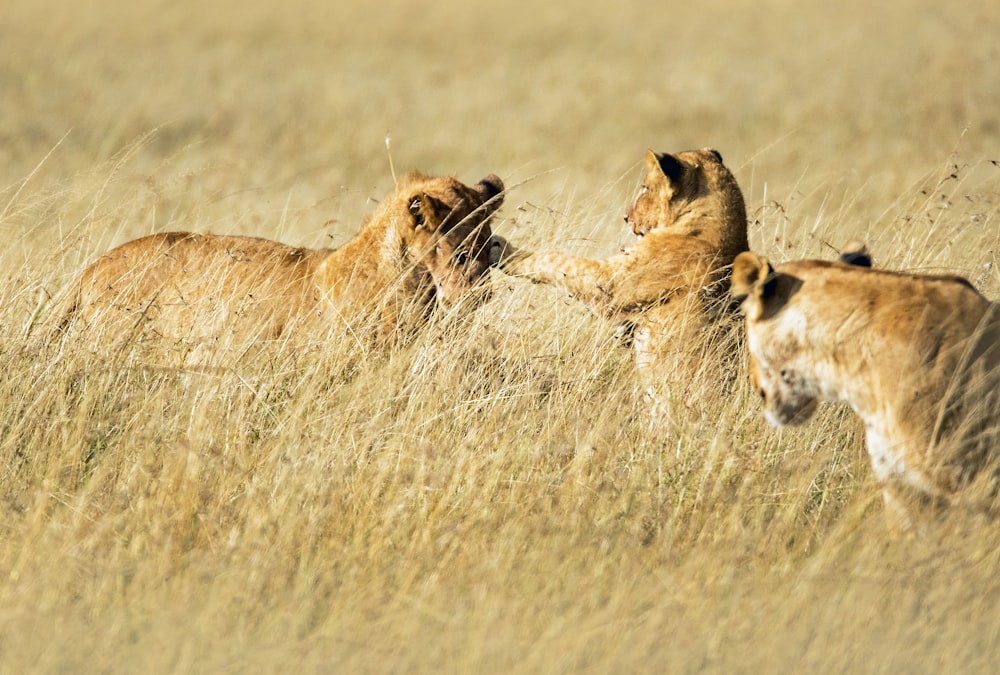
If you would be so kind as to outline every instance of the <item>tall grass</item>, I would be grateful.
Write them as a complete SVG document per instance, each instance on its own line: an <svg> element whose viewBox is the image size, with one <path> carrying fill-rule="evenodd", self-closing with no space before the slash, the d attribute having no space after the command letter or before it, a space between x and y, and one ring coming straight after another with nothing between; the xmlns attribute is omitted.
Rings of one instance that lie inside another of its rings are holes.
<svg viewBox="0 0 1000 675"><path fill-rule="evenodd" d="M996 528L956 513L922 539L897 541L886 531L856 419L832 406L804 429L776 431L766 428L743 378L732 397L710 404L705 419L672 433L649 423L628 352L617 345L609 327L547 290L498 275L494 298L471 314L447 315L431 324L413 343L388 354L360 356L351 344L331 342L296 351L281 343L216 352L208 366L184 364L170 344L106 354L81 335L54 349L18 338L35 308L34 295L60 273L50 264L6 285L0 457L4 507L0 628L4 666L12 670L116 670L364 670L759 670L796 662L826 669L863 668L876 656L894 667L921 669L931 657L945 669L988 664L995 653ZM605 217L568 208L567 223Z"/></svg>
<svg viewBox="0 0 1000 675"><path fill-rule="evenodd" d="M391 181L383 136L392 133L394 162L469 180L496 170L512 188L495 228L520 245L606 256L624 241L620 219L644 151L715 145L732 165L747 195L752 247L774 259L834 256L830 247L863 236L881 265L965 273L992 298L1000 297L1000 169L995 166L997 92L989 66L998 11L914 3L908 10L852 2L835 12L780 2L664 8L629 2L615 10L582 2L573 20L541 7L385 4L376 9L302 2L279 13L266 3L199 7L150 1L101 10L15 2L2 41L12 54L0 74L15 104L0 111L0 228L5 240L0 262L0 672L757 672L782 671L991 672L1000 657L1000 535L995 524L956 510L918 538L888 533L856 418L832 405L801 429L769 429L742 372L736 390L675 430L651 424L630 359L607 325L555 291L494 274L494 298L474 312L442 315L408 345L380 354L310 335L304 348L278 342L251 350L221 348L197 365L181 359L171 342L107 352L80 335L62 345L40 346L24 336L75 272L110 246L148 232L185 229L266 236L301 245L336 245L347 239ZM858 19L861 8L886 31Z"/></svg>

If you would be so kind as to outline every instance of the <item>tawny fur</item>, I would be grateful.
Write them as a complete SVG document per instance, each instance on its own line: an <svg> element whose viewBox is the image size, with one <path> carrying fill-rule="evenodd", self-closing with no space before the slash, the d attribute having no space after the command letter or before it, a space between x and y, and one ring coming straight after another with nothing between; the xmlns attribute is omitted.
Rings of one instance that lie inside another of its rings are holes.
<svg viewBox="0 0 1000 675"><path fill-rule="evenodd" d="M763 399L766 417L774 425L803 423L821 399L847 402L864 421L868 453L891 515L906 526L914 503L949 501L982 472L990 492L993 471L981 471L994 463L1000 444L998 392L1000 388L1000 306L986 299L961 277L908 274L806 259L773 267L763 258L744 252L734 263L732 294L742 300L751 365L751 379Z"/></svg>
<svg viewBox="0 0 1000 675"><path fill-rule="evenodd" d="M450 177L429 177L413 172L402 178L354 238L338 249L303 249L260 238L190 233L169 233L147 236L115 248L87 267L70 287L48 323L47 335L69 329L92 332L99 330L112 338L153 335L192 340L217 339L221 334L239 331L252 337L275 338L294 326L306 325L389 341L421 325L437 302L456 303L474 291L489 268L490 218L502 201L503 183L492 174L471 188Z"/></svg>
<svg viewBox="0 0 1000 675"><path fill-rule="evenodd" d="M639 239L634 246L601 261L555 252L526 252L495 236L494 256L506 273L556 286L586 304L595 313L628 326L632 333L637 367L650 395L663 406L662 414L669 415L667 399L678 399L683 406L692 406L694 393L704 388L702 383L692 386L718 336L712 332L731 312L725 292L733 258L748 249L745 204L738 184L715 150L684 151L675 155L646 153L646 177L633 203L627 208L625 219Z"/></svg>

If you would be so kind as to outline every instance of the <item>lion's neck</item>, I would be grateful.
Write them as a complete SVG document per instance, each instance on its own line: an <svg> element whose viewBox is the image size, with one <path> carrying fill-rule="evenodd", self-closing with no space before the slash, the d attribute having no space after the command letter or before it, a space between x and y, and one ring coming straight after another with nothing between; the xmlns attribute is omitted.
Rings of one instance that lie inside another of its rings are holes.
<svg viewBox="0 0 1000 675"><path fill-rule="evenodd" d="M714 205L709 208L694 208L676 215L672 222L657 229L664 232L696 237L715 246L721 255L728 258L733 258L739 253L748 249L745 214L739 213L731 213L727 210Z"/></svg>
<svg viewBox="0 0 1000 675"><path fill-rule="evenodd" d="M344 309L348 309L354 298L368 300L384 290L399 288L399 284L406 285L408 276L418 276L416 268L407 250L406 243L392 228L368 226L339 248L329 251L318 272L317 283L322 286L325 294Z"/></svg>

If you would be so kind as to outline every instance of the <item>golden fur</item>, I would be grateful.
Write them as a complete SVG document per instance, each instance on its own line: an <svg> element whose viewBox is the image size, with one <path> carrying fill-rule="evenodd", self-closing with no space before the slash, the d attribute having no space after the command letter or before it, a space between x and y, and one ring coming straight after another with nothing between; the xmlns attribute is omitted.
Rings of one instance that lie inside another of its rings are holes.
<svg viewBox="0 0 1000 675"><path fill-rule="evenodd" d="M336 250L298 248L261 238L189 233L165 233L144 237L115 248L87 267L70 287L63 302L50 321L48 334L73 326L82 330L110 329L114 336L154 335L202 341L237 331L252 337L273 338L302 323L390 340L420 326L438 300L447 304L460 302L474 290L489 269L490 218L503 200L503 183L492 174L471 188L450 177L430 177L415 172L403 177L353 239Z"/></svg>
<svg viewBox="0 0 1000 675"><path fill-rule="evenodd" d="M838 262L803 260L774 266L748 251L735 259L731 293L743 302L752 381L762 397L767 420L775 426L802 423L811 415L819 399L848 402L865 423L867 449L889 511L905 525L909 522L910 502L947 502L989 464L1000 447L998 422L1000 377L1000 306L986 299L961 277L897 273ZM866 250L862 261L871 262Z"/></svg>
<svg viewBox="0 0 1000 675"><path fill-rule="evenodd" d="M626 210L625 219L639 239L634 246L603 260L592 260L555 252L525 252L496 237L491 257L510 274L553 285L571 294L599 315L626 325L632 335L637 366L651 397L668 409L667 398L679 398L684 406L691 406L691 392L668 392L671 385L679 389L693 383L693 374L701 370L706 349L714 346L713 330L730 309L725 293L731 262L737 254L748 249L745 205L739 186L717 151L707 149L670 154L646 153L646 177L633 203Z"/></svg>

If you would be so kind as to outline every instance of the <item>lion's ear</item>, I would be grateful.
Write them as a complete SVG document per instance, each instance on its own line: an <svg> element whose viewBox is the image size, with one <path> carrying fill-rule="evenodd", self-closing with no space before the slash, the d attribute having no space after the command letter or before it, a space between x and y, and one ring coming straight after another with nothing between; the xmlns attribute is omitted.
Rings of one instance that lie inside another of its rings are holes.
<svg viewBox="0 0 1000 675"><path fill-rule="evenodd" d="M414 229L423 228L433 232L438 226L442 219L439 215L440 202L426 193L418 192L410 196L408 203L408 210L412 217L412 225Z"/></svg>
<svg viewBox="0 0 1000 675"><path fill-rule="evenodd" d="M871 267L873 259L870 251L866 244L860 240L851 240L842 249L838 258L839 262L850 265L865 267Z"/></svg>
<svg viewBox="0 0 1000 675"><path fill-rule="evenodd" d="M684 166L682 162L672 155L665 153L656 153L648 149L646 156L646 164L649 171L657 171L663 174L666 178L672 182L678 181L684 172Z"/></svg>
<svg viewBox="0 0 1000 675"><path fill-rule="evenodd" d="M734 298L741 299L753 294L759 281L771 271L771 267L766 258L759 257L750 251L744 251L734 259L730 291Z"/></svg>
<svg viewBox="0 0 1000 675"><path fill-rule="evenodd" d="M754 320L759 318L763 312L763 300L773 294L776 288L773 268L766 258L758 256L751 252L747 251L738 255L734 261L731 282L731 295L736 299L741 301L741 309L747 317Z"/></svg>

